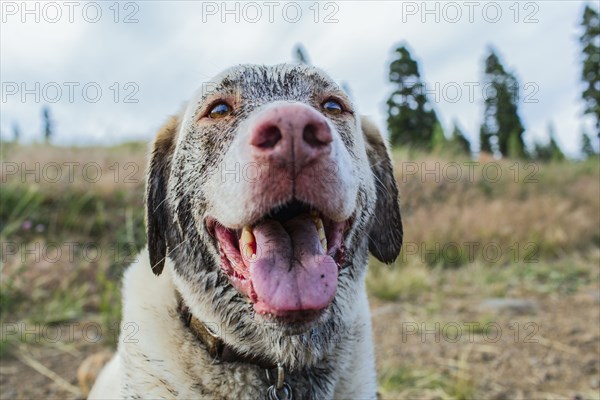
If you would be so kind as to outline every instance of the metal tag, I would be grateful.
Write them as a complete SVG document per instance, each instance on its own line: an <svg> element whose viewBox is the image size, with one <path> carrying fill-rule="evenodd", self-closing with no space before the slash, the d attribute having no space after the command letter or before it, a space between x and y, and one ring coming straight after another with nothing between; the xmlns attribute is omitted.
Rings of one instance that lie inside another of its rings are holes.
<svg viewBox="0 0 600 400"><path fill-rule="evenodd" d="M282 387L278 390L275 385L271 385L267 390L267 400L293 400L291 388L287 383L283 383Z"/></svg>
<svg viewBox="0 0 600 400"><path fill-rule="evenodd" d="M270 386L267 390L267 400L292 400L293 398L291 387L284 381L285 377L285 373L283 365L281 363L277 363L277 377L276 384ZM271 376L270 371L267 369L265 370L268 380L271 381Z"/></svg>

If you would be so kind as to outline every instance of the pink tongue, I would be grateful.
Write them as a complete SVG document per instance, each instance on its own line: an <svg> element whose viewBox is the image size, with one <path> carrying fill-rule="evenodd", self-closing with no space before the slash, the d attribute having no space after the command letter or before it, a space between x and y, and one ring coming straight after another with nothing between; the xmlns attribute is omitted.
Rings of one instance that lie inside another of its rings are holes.
<svg viewBox="0 0 600 400"><path fill-rule="evenodd" d="M254 307L257 312L281 315L291 311L310 310L319 310L327 307L335 295L338 269L334 260L326 254L320 243L315 225L309 215L301 215L282 224L274 220L266 220L254 227L253 231L257 245L257 259L250 263L250 276L257 298Z"/></svg>

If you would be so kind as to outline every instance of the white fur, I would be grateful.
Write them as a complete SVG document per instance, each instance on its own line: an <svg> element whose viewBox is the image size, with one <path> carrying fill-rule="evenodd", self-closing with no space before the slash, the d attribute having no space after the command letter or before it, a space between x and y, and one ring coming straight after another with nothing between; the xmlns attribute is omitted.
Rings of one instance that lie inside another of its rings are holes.
<svg viewBox="0 0 600 400"><path fill-rule="evenodd" d="M147 250L143 250L134 264L126 271L123 282L123 317L117 354L101 373L90 394L89 399L108 399L125 398L142 392L144 398L263 398L265 394L260 380L265 373L258 366L235 363L215 363L193 335L180 321L177 311L173 267L168 260L162 275L157 277L151 271ZM351 307L357 311L352 333L348 332L347 338L353 345L343 347L349 350L338 354L339 375L332 398L369 398L376 390L374 356L372 346L369 307L363 282L358 288L358 302ZM199 382L210 394L200 393L195 386ZM206 315L196 315L200 320L207 321ZM190 295L182 292L182 296Z"/></svg>
<svg viewBox="0 0 600 400"><path fill-rule="evenodd" d="M208 203L210 207L206 212L210 215L219 216L219 222L228 227L242 228L248 220L253 220L253 214L265 214L259 211L264 206L257 201L257 197L253 190L258 179L253 174L267 178L271 172L268 165L258 163L249 153L244 144L248 142L251 131L250 127L254 124L256 118L270 109L280 107L284 104L295 104L291 101L274 101L253 111L240 126L237 134L218 169L206 182L206 191ZM348 151L334 125L328 121L333 137L331 160L336 167L335 182L330 184L338 189L335 196L331 196L326 207L330 213L328 217L337 221L342 221L347 219L354 213L359 183L360 174L355 169ZM366 169L369 172L368 161L365 157ZM357 140L362 140L359 134Z"/></svg>
<svg viewBox="0 0 600 400"><path fill-rule="evenodd" d="M167 257L162 275L156 276L151 271L148 249L143 250L138 259L126 272L123 281L123 317L117 353L101 373L90 394L90 399L127 398L233 398L249 399L264 398L268 386L263 368L253 364L214 360L191 330L184 325L177 309L177 292L181 295L192 314L218 334L222 341L239 352L267 355L290 368L290 382L307 382L296 389L311 389L314 398L359 399L374 398L376 391L375 363L371 333L370 315L364 280L366 257L367 241L356 240L362 248L357 248L350 269L341 269L334 303L323 315L324 324L295 336L252 319L252 314L242 314L245 323L238 325L223 317L223 310L215 306L215 299L246 312L241 301L227 303L228 298L220 295L238 296L231 290L221 292L222 287L213 288L210 297L204 289L202 266L198 266L195 259L175 268L171 259ZM230 228L243 226L272 208L274 204L261 204L259 196L252 196L253 182L242 179L224 179L219 169L202 181L199 167L202 153L189 150L198 142L199 133L193 127L210 92L200 90L182 115L173 152L165 202L174 210L178 209L180 188L193 192L202 189L207 204L195 207L191 199L191 212L200 233L206 213ZM331 160L338 168L330 188L335 193L321 195L325 215L336 221L346 220L361 205L363 210L372 210L375 205L375 183L360 124L357 118L353 136L354 145L347 147L333 122L328 121L333 135ZM226 148L222 147L224 166L244 166L253 161L243 150L249 134L248 124L265 108L278 106L279 102L275 101L251 111L240 125L236 136ZM365 221L372 214L365 214L351 229L346 237L365 238ZM171 225L160 229L177 229L183 235L179 213L173 212ZM287 67L280 66L268 71L274 82ZM207 246L211 259L218 260L219 256L214 246ZM235 75L244 66L224 72L221 76ZM304 73L323 75L322 71L308 67ZM195 276L184 276L189 268L194 268ZM198 242L185 244L189 252ZM304 80L298 85L308 85Z"/></svg>

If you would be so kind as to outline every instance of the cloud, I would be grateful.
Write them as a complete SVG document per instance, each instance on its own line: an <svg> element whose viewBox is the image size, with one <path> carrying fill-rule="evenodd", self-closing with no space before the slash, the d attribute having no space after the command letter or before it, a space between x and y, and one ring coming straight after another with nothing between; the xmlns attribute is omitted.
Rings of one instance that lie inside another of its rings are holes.
<svg viewBox="0 0 600 400"><path fill-rule="evenodd" d="M537 103L522 103L520 113L531 136L545 138L548 121L554 121L560 142L571 155L577 152L581 126L591 127L590 121L581 117L579 74L578 22L582 4L573 2L547 3L474 2L407 2L356 2L266 2L142 2L119 3L118 16L112 2L99 3L103 16L95 23L88 22L80 11L89 3L79 3L71 23L64 17L56 23L47 22L42 14L38 24L28 15L3 15L0 64L3 86L0 126L3 137L10 137L13 123L18 123L26 139L39 138L41 129L41 108L48 103L56 123L56 141L60 143L110 143L134 139L149 139L168 114L174 113L202 82L229 66L246 62L270 64L290 61L293 46L300 41L305 45L312 62L328 71L333 77L350 85L359 110L374 117L380 127L385 128L385 101L392 88L387 81L387 70L393 49L399 42L407 42L417 58L444 126L450 130L452 120L458 120L472 139L477 136L483 109L481 95L468 99L469 83L481 80L483 58L488 44L498 49L507 67L516 72L521 84L532 83L538 86ZM7 84L15 83L31 90L38 82L41 98L7 94ZM49 83L57 83L64 90L57 103L48 102L52 87ZM95 103L83 91L85 84L90 91L98 84L103 96ZM69 101L66 82L77 82L73 101ZM452 98L457 87L463 90L458 100ZM139 22L123 23L126 16ZM525 23L528 16L538 22ZM296 22L298 8L301 14Z"/></svg>

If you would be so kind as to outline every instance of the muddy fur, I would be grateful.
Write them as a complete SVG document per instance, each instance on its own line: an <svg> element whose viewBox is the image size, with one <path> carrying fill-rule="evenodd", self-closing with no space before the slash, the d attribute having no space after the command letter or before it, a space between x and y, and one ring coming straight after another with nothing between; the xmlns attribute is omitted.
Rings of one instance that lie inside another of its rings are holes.
<svg viewBox="0 0 600 400"><path fill-rule="evenodd" d="M242 65L225 71L200 89L180 116L170 118L158 134L152 148L147 180L146 216L148 245L124 277L123 329L117 355L102 373L90 398L148 397L181 398L263 398L269 384L264 371L256 365L213 360L203 346L182 323L177 312L176 291L180 293L193 315L214 329L224 342L241 353L258 354L283 364L295 399L356 398L375 398L376 382L369 311L364 282L368 251L384 262L392 262L401 250L402 232L397 190L385 141L371 122L360 118L348 97L323 71L310 66L281 64L276 66ZM351 111L338 116L327 116L334 135L332 163L322 180L315 172L314 190L331 191L331 201L323 206L337 219L354 218L345 240L345 264L339 273L335 298L324 314L309 329L292 335L285 326L257 317L252 306L231 284L221 269L217 243L207 230L204 220L210 215L232 227L263 215L273 203L287 199L272 199L255 190L276 182L249 182L241 172L250 160L240 148L250 122L259 111L277 102L301 102L320 110L322 103L334 95ZM207 123L203 117L216 99L225 99L233 108L232 116ZM132 326L139 329L130 337Z"/></svg>

